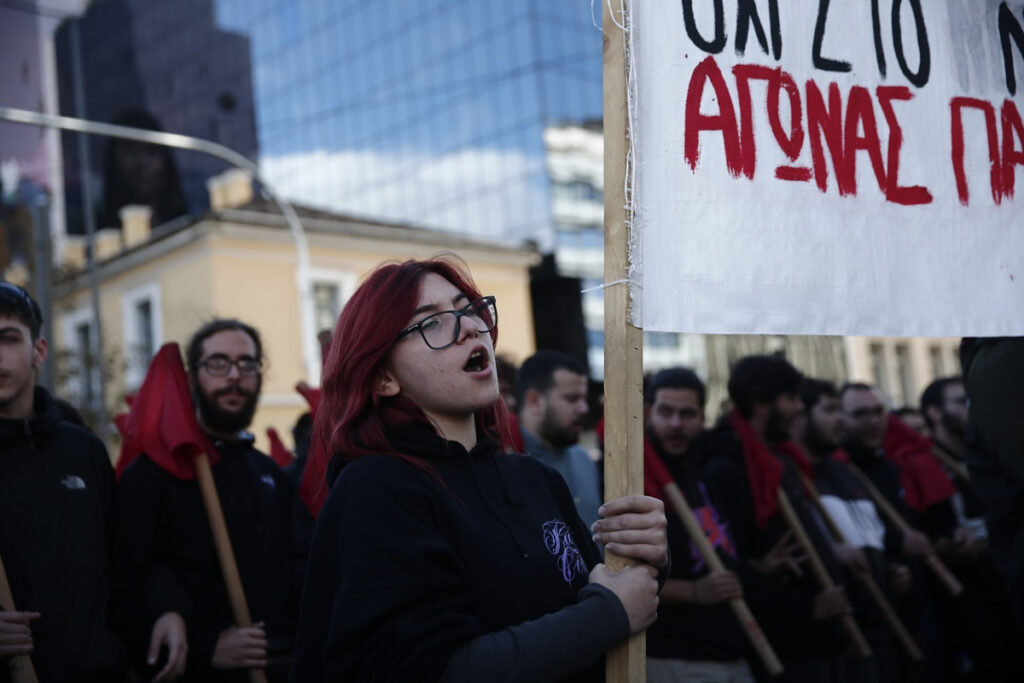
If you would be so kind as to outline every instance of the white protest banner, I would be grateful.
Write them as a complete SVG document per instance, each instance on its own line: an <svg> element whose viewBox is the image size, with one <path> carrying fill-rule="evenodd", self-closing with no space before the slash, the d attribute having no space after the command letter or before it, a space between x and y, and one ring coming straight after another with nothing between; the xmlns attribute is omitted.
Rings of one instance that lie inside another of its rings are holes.
<svg viewBox="0 0 1024 683"><path fill-rule="evenodd" d="M634 158L632 279L643 291L633 299L633 323L652 331L937 336L1024 335L1024 3L1018 0L636 0L630 14L631 130Z"/></svg>

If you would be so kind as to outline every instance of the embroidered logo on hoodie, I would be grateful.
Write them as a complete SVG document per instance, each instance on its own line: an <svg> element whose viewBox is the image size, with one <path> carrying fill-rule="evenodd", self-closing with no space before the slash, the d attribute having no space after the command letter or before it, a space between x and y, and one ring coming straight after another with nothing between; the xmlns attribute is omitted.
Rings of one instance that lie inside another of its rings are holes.
<svg viewBox="0 0 1024 683"><path fill-rule="evenodd" d="M586 572L586 566L580 554L570 529L561 519L555 519L544 523L542 527L545 546L549 552L557 558L557 565L565 581L571 584L576 577Z"/></svg>
<svg viewBox="0 0 1024 683"><path fill-rule="evenodd" d="M70 490L82 490L86 489L86 485L83 479L77 475L68 475L61 480L61 484L66 488Z"/></svg>

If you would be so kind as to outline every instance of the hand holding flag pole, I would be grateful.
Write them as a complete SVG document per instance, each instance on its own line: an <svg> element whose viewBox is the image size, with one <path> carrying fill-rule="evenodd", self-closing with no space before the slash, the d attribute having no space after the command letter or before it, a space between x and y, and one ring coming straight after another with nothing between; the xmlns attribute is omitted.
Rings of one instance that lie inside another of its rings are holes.
<svg viewBox="0 0 1024 683"><path fill-rule="evenodd" d="M143 452L157 465L178 479L196 479L210 526L235 625L239 627L251 626L252 622L211 469L211 457L216 457L217 451L210 439L200 428L190 393L179 347L175 342L162 346L151 363L144 381L132 403L130 411L124 423L124 442L117 468L118 475ZM249 669L250 683L267 683L266 675L262 669Z"/></svg>
<svg viewBox="0 0 1024 683"><path fill-rule="evenodd" d="M788 497L782 487L779 487L777 495L779 509L788 526L806 552L812 573L822 590L829 590L837 587L797 515ZM860 658L866 658L871 656L872 652L870 647L851 614L843 614L838 618L851 643L855 655Z"/></svg>
<svg viewBox="0 0 1024 683"><path fill-rule="evenodd" d="M683 494L664 465L645 443L644 456L644 468L645 488L648 495L663 497L675 510L681 522L703 558L712 572L726 571L724 565L709 541L703 529L697 521ZM743 598L729 598L728 603L747 637L770 675L775 676L783 672L783 667L778 658Z"/></svg>
<svg viewBox="0 0 1024 683"><path fill-rule="evenodd" d="M870 573L864 572L855 572L856 578L861 581L871 598L876 605L890 629L903 646L912 661L923 661L923 655L913 638L899 619L892 606ZM803 483L830 532L838 543L846 543L846 539L833 518L821 500L820 494L812 480L804 474L800 473Z"/></svg>
<svg viewBox="0 0 1024 683"><path fill-rule="evenodd" d="M12 683L38 683L38 681L30 655L26 654L8 656L8 667ZM4 611L15 612L16 608L2 559L0 557L0 606Z"/></svg>
<svg viewBox="0 0 1024 683"><path fill-rule="evenodd" d="M911 526L874 485L868 477L857 467L850 462L849 467L865 487L884 516L895 526L905 533L912 530ZM933 551L925 557L925 563L952 596L957 597L964 590L963 586L955 576Z"/></svg>

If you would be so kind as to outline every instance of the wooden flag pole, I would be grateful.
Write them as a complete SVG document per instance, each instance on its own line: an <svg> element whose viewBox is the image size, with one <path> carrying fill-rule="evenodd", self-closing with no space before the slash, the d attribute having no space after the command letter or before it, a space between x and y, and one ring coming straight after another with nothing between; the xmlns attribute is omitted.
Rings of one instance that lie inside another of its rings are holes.
<svg viewBox="0 0 1024 683"><path fill-rule="evenodd" d="M938 447L933 445L931 451L934 457L956 477L969 484L971 480L967 467L953 458Z"/></svg>
<svg viewBox="0 0 1024 683"><path fill-rule="evenodd" d="M868 477L857 467L850 462L849 468L858 478L872 497L877 507L890 522L904 533L912 531L911 527L895 508L874 485ZM960 595L964 590L963 586L955 576L933 551L925 557L925 563L936 577L953 597Z"/></svg>
<svg viewBox="0 0 1024 683"><path fill-rule="evenodd" d="M12 683L39 683L29 654L25 654L9 656L8 661L8 667ZM12 612L17 611L3 562L0 557L0 607L5 611Z"/></svg>
<svg viewBox="0 0 1024 683"><path fill-rule="evenodd" d="M861 581L871 598L876 605L890 629L903 646L912 661L923 661L923 655L913 638L900 620L892 606L870 573L855 573L856 578ZM801 473L801 477L819 512L836 541L840 543L848 543L835 521L821 500L820 494L815 485L805 474Z"/></svg>
<svg viewBox="0 0 1024 683"><path fill-rule="evenodd" d="M703 529L699 524L680 489L676 483L670 482L662 487L663 493L677 513L678 517L706 563L712 572L726 571L722 561L709 542ZM770 675L775 676L783 672L783 667L777 656L743 598L732 598L728 602L751 644Z"/></svg>
<svg viewBox="0 0 1024 683"><path fill-rule="evenodd" d="M251 626L252 622L234 554L216 488L208 457L205 453L199 453L194 459L197 480L210 525L235 624L239 627ZM252 683L267 683L266 673L261 669L249 669L249 678Z"/></svg>
<svg viewBox="0 0 1024 683"><path fill-rule="evenodd" d="M606 283L618 283L604 289L605 339L604 359L605 377L605 498L610 500L626 495L643 494L642 332L629 322L629 289L623 282L628 276L628 235L625 183L629 140L626 85L624 18L613 13L610 1L602 2L603 59L604 201L604 275ZM641 633L610 650L606 657L606 680L610 683L644 683L646 676L646 637ZM614 571L626 566L627 560L606 552L605 563ZM616 5L625 8L630 0L614 0Z"/></svg>
<svg viewBox="0 0 1024 683"><path fill-rule="evenodd" d="M787 524L807 554L812 573L821 588L827 590L835 588L835 584L802 525L787 495L780 486L778 493L778 501L780 510ZM872 655L871 649L850 613L839 616L840 622L850 641L855 654L862 659Z"/></svg>

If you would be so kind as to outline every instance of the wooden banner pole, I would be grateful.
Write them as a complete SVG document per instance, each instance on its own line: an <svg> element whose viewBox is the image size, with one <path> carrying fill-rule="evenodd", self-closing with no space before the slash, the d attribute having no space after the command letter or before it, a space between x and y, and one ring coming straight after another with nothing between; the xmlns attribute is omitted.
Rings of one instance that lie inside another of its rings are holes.
<svg viewBox="0 0 1024 683"><path fill-rule="evenodd" d="M604 130L604 275L606 283L619 283L604 289L605 336L604 373L606 434L605 441L605 500L643 493L642 332L629 322L629 288L622 282L628 277L629 245L625 186L629 139L627 107L625 54L624 16L612 11L612 4L626 9L629 0L602 1ZM641 633L609 651L606 658L606 680L610 683L644 683L646 679L646 637ZM611 570L619 570L627 564L625 559L606 552L605 562Z"/></svg>
<svg viewBox="0 0 1024 683"><path fill-rule="evenodd" d="M892 606L870 573L855 573L855 576L864 586L873 601L876 605L890 629L903 646L912 661L923 661L923 655L913 638L900 620ZM807 476L801 473L801 477L819 512L830 532L838 543L847 543L847 541L833 518L821 500L820 494L815 485Z"/></svg>
<svg viewBox="0 0 1024 683"><path fill-rule="evenodd" d="M913 529L863 472L850 462L849 468L855 474L865 487L875 502L876 506L891 523L905 533ZM953 597L960 595L964 589L962 584L934 552L925 556L925 563L936 577Z"/></svg>
<svg viewBox="0 0 1024 683"><path fill-rule="evenodd" d="M807 554L811 571L821 588L827 590L834 588L835 584L798 517L786 493L780 488L778 492L778 501L780 510L787 524ZM871 656L872 652L870 647L850 613L839 616L840 622L850 641L855 654L862 659Z"/></svg>
<svg viewBox="0 0 1024 683"><path fill-rule="evenodd" d="M39 683L29 654L25 654L9 656L8 661L8 667L12 683ZM17 611L3 562L0 557L0 607L5 611L12 612Z"/></svg>
<svg viewBox="0 0 1024 683"><path fill-rule="evenodd" d="M239 627L251 626L252 622L240 576L216 488L208 457L205 453L199 453L194 459L197 480L210 525L235 624ZM251 683L267 683L266 673L261 669L249 669L249 678Z"/></svg>
<svg viewBox="0 0 1024 683"><path fill-rule="evenodd" d="M703 529L699 524L680 489L676 483L670 482L662 488L663 493L677 513L678 517L712 573L726 571L722 561L709 542ZM729 599L729 605L768 673L773 677L783 672L783 666L750 610L742 597Z"/></svg>

